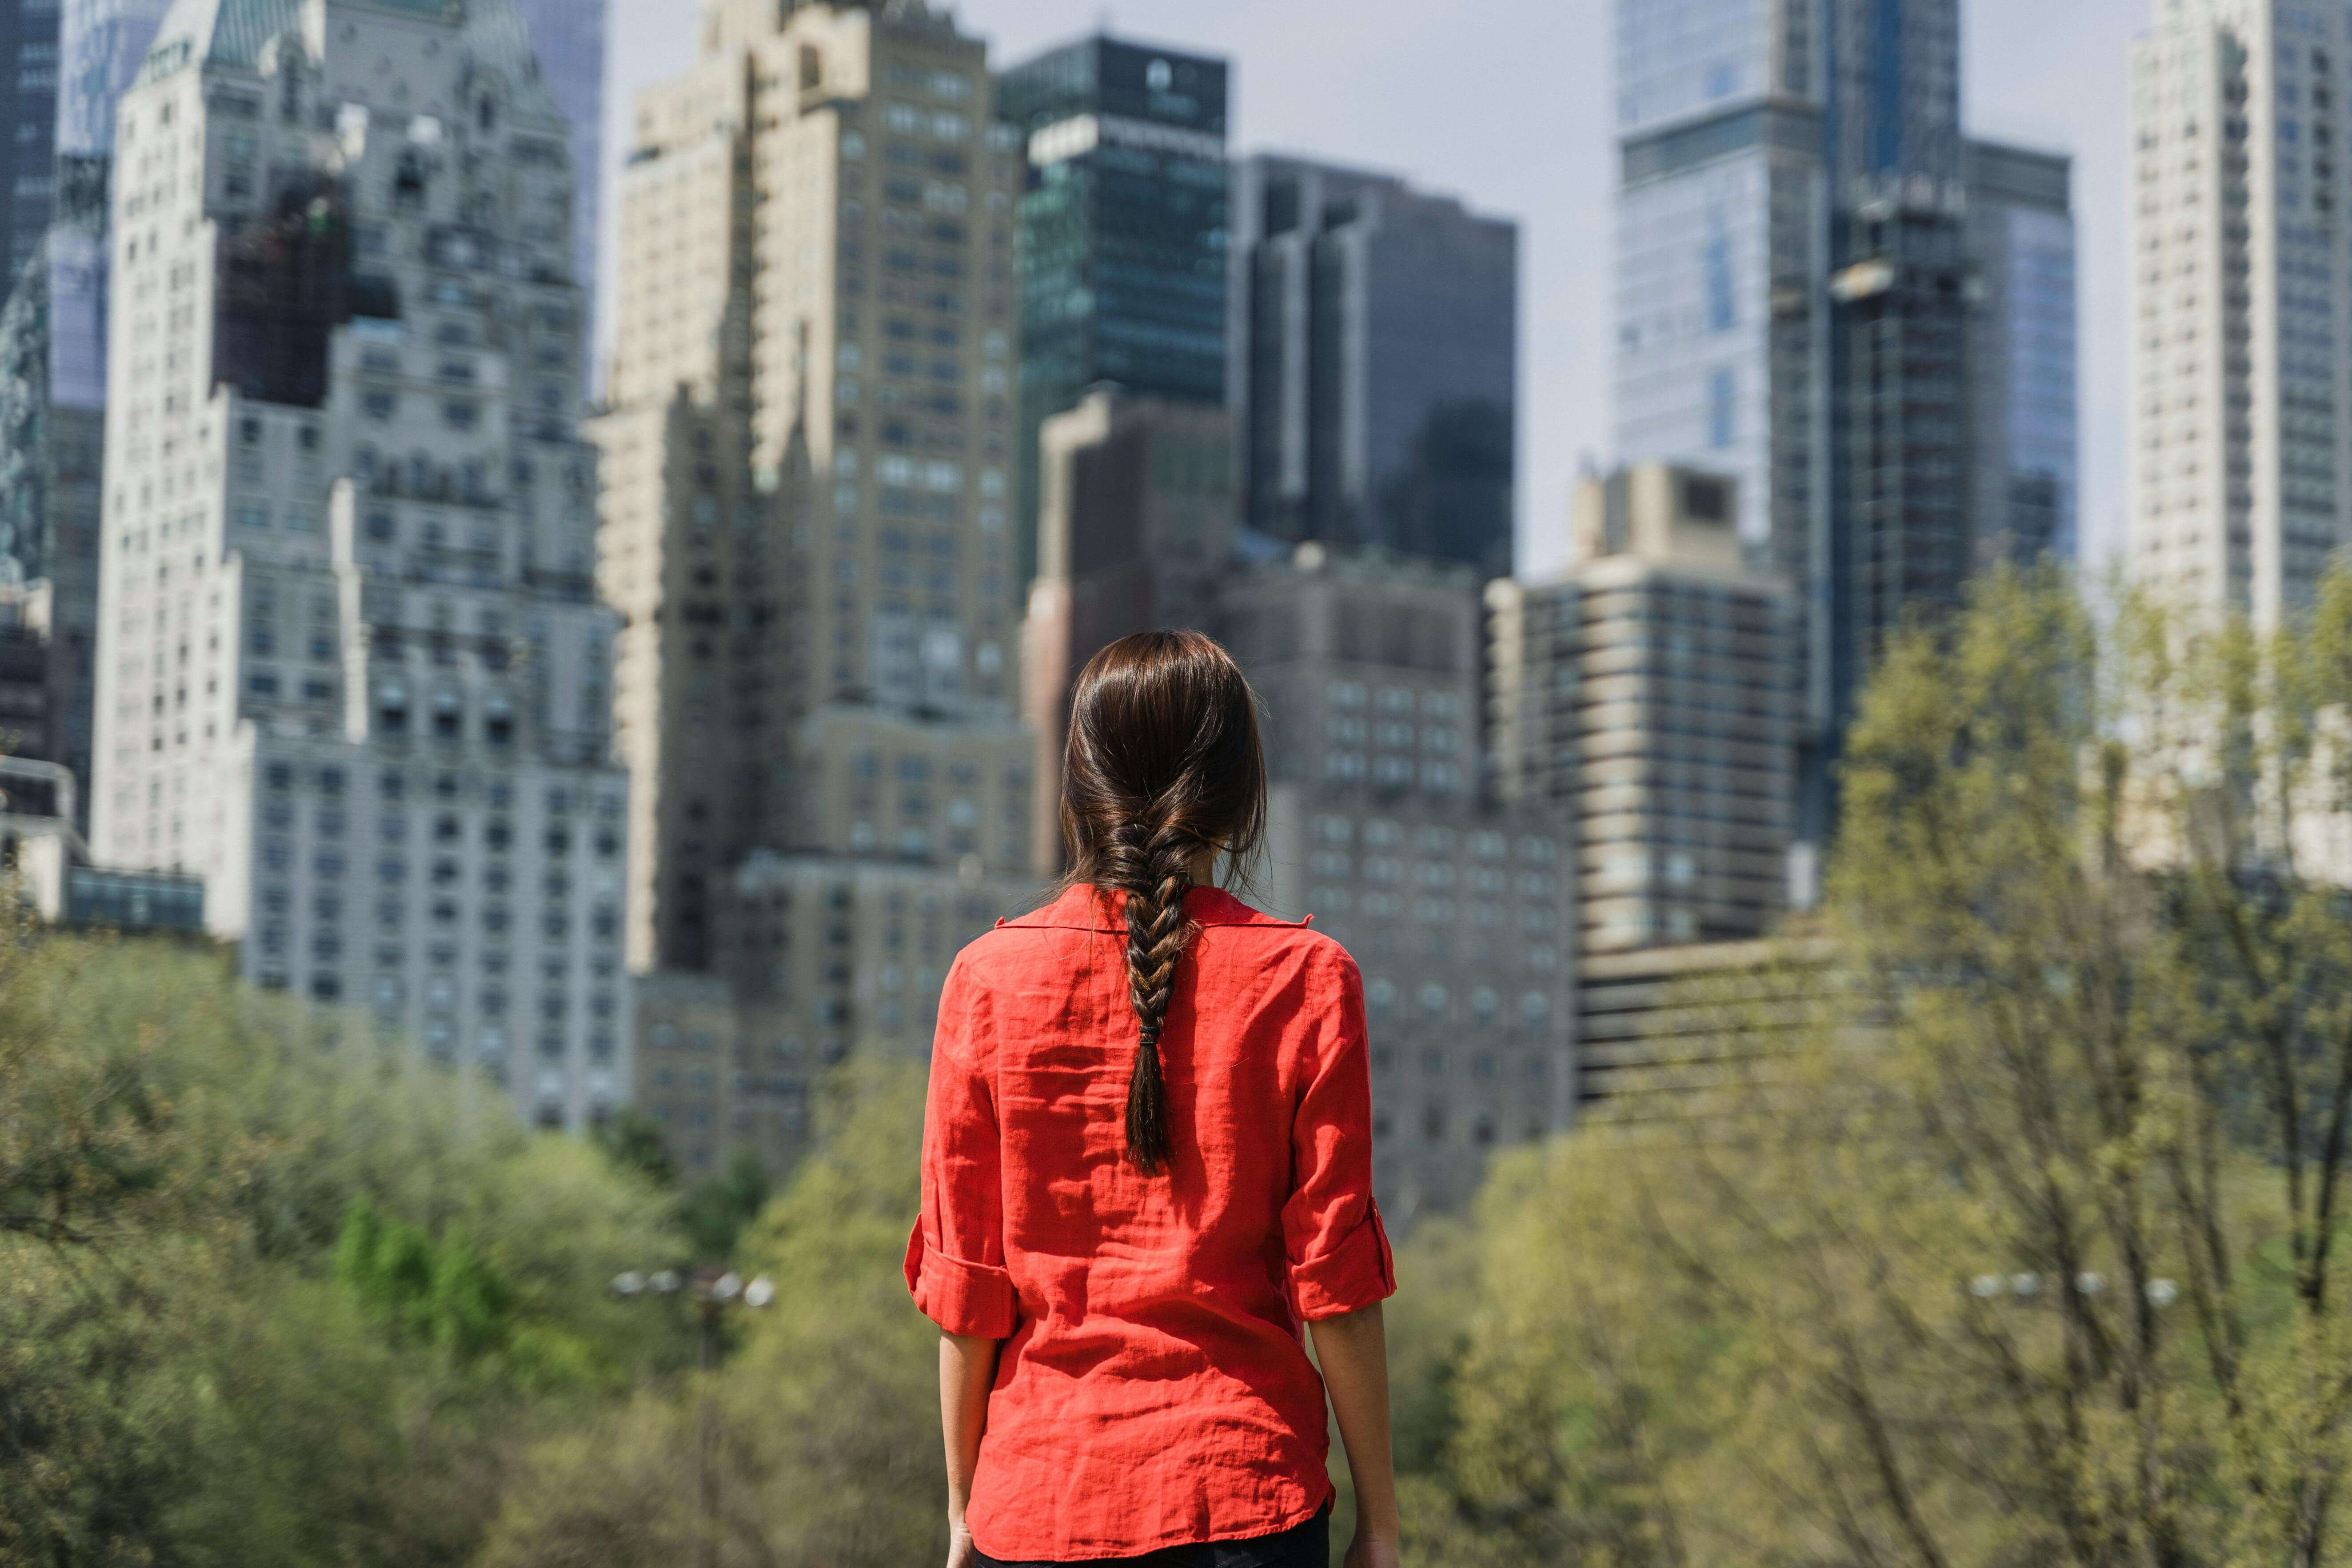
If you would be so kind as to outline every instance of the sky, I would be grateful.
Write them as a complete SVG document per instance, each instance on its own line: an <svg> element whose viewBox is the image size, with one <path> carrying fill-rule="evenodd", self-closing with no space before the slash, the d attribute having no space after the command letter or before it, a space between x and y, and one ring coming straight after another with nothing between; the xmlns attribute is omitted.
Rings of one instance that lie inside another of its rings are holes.
<svg viewBox="0 0 2352 1568"><path fill-rule="evenodd" d="M1611 460L1610 370L1612 0L962 0L959 20L989 41L998 67L1102 26L1124 37L1223 53L1234 64L1234 149L1280 149L1392 170L1522 225L1519 563L1521 575L1543 575L1563 554L1569 494L1582 462ZM2086 558L2118 549L2124 531L2126 425L2126 248L2129 47L2147 26L2152 0L1964 0L1964 100L1969 132L2074 154L2080 246L2083 518ZM693 53L695 0L614 0L607 146L616 161L626 146L627 108L637 89L682 68Z"/></svg>

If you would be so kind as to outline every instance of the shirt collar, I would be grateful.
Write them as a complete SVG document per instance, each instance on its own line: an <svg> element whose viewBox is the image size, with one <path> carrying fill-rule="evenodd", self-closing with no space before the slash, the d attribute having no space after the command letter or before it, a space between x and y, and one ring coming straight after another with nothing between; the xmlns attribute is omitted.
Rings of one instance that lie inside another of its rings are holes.
<svg viewBox="0 0 2352 1568"><path fill-rule="evenodd" d="M1002 927L1087 930L1125 933L1124 907L1127 895L1123 889L1111 889L1107 905L1091 884L1076 884L1064 890L1053 902L1023 917L997 922ZM1188 893L1184 910L1190 921L1197 926L1261 926L1299 928L1310 923L1312 916L1296 921L1279 920L1250 907L1219 888L1196 887Z"/></svg>

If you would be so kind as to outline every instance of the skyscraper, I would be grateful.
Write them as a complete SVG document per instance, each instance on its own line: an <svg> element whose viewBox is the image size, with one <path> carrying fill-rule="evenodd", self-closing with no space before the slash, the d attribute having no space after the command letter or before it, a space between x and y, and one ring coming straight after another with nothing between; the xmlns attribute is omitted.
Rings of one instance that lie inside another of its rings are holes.
<svg viewBox="0 0 2352 1568"><path fill-rule="evenodd" d="M2078 545L2075 288L2075 243L2070 200L2071 161L2065 156L1974 141L1967 145L1969 249L1978 269L1978 300L1969 320L1971 509L1976 570L1983 571L2001 561L2075 560Z"/></svg>
<svg viewBox="0 0 2352 1568"><path fill-rule="evenodd" d="M625 619L616 680L618 747L632 776L631 963L656 974L717 975L733 986L739 1071L789 1083L856 1046L919 1049L953 948L1028 896L1030 749L1013 710L1013 204L1024 173L1015 139L996 123L982 46L921 1L709 0L696 64L640 96L622 191L619 331L607 412L594 426L606 463L600 570ZM774 1117L748 1107L747 1145L773 1154ZM736 1130L698 1131L672 1124L688 1157Z"/></svg>
<svg viewBox="0 0 2352 1568"><path fill-rule="evenodd" d="M1527 807L1491 801L1480 779L1482 630L1479 574L1465 566L1397 559L1373 551L1348 556L1310 542L1287 558L1240 571L1224 584L1219 629L1261 698L1269 790L1265 860L1254 901L1291 919L1308 915L1362 967L1370 1043L1376 1193L1398 1218L1467 1201L1495 1149L1567 1129L1575 1101L1573 861L1560 819L1548 800Z"/></svg>
<svg viewBox="0 0 2352 1568"><path fill-rule="evenodd" d="M1243 501L1249 526L1281 542L1378 546L1417 558L1465 563L1488 575L1507 574L1512 563L1516 439L1517 238L1515 224L1468 213L1457 200L1415 191L1396 177L1262 154L1235 169L1228 398L1242 429Z"/></svg>
<svg viewBox="0 0 2352 1568"><path fill-rule="evenodd" d="M1971 251L1967 163L1958 119L1958 0L1700 0L1685 5L1619 0L1618 448L1621 461L1660 459L1722 472L1739 483L1742 537L1763 563L1797 582L1801 609L1801 835L1817 842L1830 830L1832 768L1855 700L1888 637L1909 617L1953 605L1976 558L1970 488L1980 467L1969 431L1974 314L1988 282Z"/></svg>
<svg viewBox="0 0 2352 1568"><path fill-rule="evenodd" d="M92 765L94 656L106 372L109 186L117 105L136 73L168 0L67 0L58 45L54 201L26 267L16 272L0 321L0 573L38 605L18 634L42 645L48 724L36 755L64 764L85 784L78 798L86 804Z"/></svg>
<svg viewBox="0 0 2352 1568"><path fill-rule="evenodd" d="M2133 575L2165 596L2210 611L2246 613L2269 628L2307 605L2332 552L2346 543L2352 482L2352 424L2345 419L2346 370L2352 362L2352 305L2341 271L2347 196L2342 143L2352 44L2344 10L2254 0L2162 0L2133 60L2137 180L2133 216L2133 488L2130 554Z"/></svg>
<svg viewBox="0 0 2352 1568"><path fill-rule="evenodd" d="M573 183L562 114L541 83L512 0L394 5L330 0L177 0L121 107L112 191L112 264L93 838L103 860L202 874L207 918L252 981L371 1014L383 1031L508 1093L541 1124L578 1127L619 1101L628 1082L620 938L625 779L607 762L613 618L591 591L595 464L574 431L583 401L584 318L568 226Z"/></svg>
<svg viewBox="0 0 2352 1568"><path fill-rule="evenodd" d="M0 161L7 177L0 188L0 259L10 280L32 254L49 218L54 195L58 74L59 14L57 0L0 0L0 123L11 133Z"/></svg>
<svg viewBox="0 0 2352 1568"><path fill-rule="evenodd" d="M1765 936L1786 904L1793 795L1794 605L1786 581L1748 566L1735 528L1736 500L1728 479L1654 464L1582 482L1577 499L1572 565L1552 582L1499 580L1490 584L1490 719L1500 792L1506 799L1559 810L1574 826L1580 956L1672 944Z"/></svg>
<svg viewBox="0 0 2352 1568"><path fill-rule="evenodd" d="M1022 321L1017 592L1024 592L1037 564L1038 433L1045 418L1075 406L1087 386L1111 382L1130 394L1216 404L1224 400L1228 203L1227 67L1223 60L1096 36L1060 47L1001 73L997 112L1022 139L1029 167L1017 237Z"/></svg>

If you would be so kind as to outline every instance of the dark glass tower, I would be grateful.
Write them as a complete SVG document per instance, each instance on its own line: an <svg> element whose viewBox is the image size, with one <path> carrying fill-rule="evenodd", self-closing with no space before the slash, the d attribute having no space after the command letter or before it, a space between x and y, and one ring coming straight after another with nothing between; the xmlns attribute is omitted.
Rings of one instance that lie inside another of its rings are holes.
<svg viewBox="0 0 2352 1568"><path fill-rule="evenodd" d="M37 247L50 217L56 189L55 168L60 14L58 0L0 0L0 127L5 127L5 156L0 158L6 178L0 182L0 255L5 257L10 281Z"/></svg>
<svg viewBox="0 0 2352 1568"><path fill-rule="evenodd" d="M1227 136L1228 67L1223 60L1097 36L1063 46L1007 70L999 78L999 114L1026 146L1030 174L1020 203L1018 252L1023 334L1019 446L1020 496L1016 592L1024 593L1035 569L1040 429L1045 419L1076 406L1087 386L1108 381L1136 394L1215 404L1224 398L1228 192Z"/></svg>
<svg viewBox="0 0 2352 1568"><path fill-rule="evenodd" d="M1517 235L1514 223L1469 213L1457 199L1415 191L1397 177L1261 154L1237 169L1229 395L1241 427L1244 515L1254 531L1276 540L1381 547L1414 558L1471 565L1490 577L1511 572L1515 476Z"/></svg>

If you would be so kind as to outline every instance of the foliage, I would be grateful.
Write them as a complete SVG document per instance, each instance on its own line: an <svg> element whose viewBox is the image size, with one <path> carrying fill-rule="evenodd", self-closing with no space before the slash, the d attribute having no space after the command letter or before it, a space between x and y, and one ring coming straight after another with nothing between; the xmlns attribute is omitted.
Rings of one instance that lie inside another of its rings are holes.
<svg viewBox="0 0 2352 1568"><path fill-rule="evenodd" d="M466 1563L496 1504L508 1450L566 1412L679 1363L687 1342L609 1300L604 1285L621 1268L676 1250L660 1197L578 1146L526 1132L491 1095L338 1038L337 1020L247 992L212 953L171 945L47 936L6 912L0 922L0 1564Z"/></svg>
<svg viewBox="0 0 2352 1568"><path fill-rule="evenodd" d="M697 1380L679 1401L646 1400L589 1431L567 1433L535 1447L493 1532L484 1568L646 1567L677 1560L680 1544L712 1537L721 1562L793 1568L880 1568L944 1555L943 1471L937 1425L935 1332L908 1303L899 1268L915 1207L923 1083L919 1067L875 1064L845 1068L829 1082L820 1145L740 1242L740 1267L775 1280L776 1301L743 1326L740 1352L720 1374Z"/></svg>
<svg viewBox="0 0 2352 1568"><path fill-rule="evenodd" d="M757 1219L773 1192L773 1184L760 1160L748 1150L738 1150L724 1175L697 1184L681 1196L678 1219L699 1258L731 1259L746 1229Z"/></svg>
<svg viewBox="0 0 2352 1568"><path fill-rule="evenodd" d="M2309 626L2269 641L2133 603L2099 627L2054 581L2000 578L1953 626L1893 647L1853 731L1827 930L1836 955L1827 969L1792 962L1748 1003L1695 994L1728 1035L1801 1017L1793 1053L1728 1076L1705 1115L1657 1137L1583 1136L1505 1163L1480 1208L1475 1300L1453 1371L1453 1436L1415 1479L1415 1561L1433 1563L2210 1564L2339 1561L2352 1357L2342 1309L2346 1128L2352 1112L2352 921L2331 836L2343 827L2352 585L2336 578Z"/></svg>
<svg viewBox="0 0 2352 1568"><path fill-rule="evenodd" d="M678 1167L657 1122L635 1108L624 1108L593 1131L595 1145L620 1168L635 1172L656 1187L672 1187L678 1178Z"/></svg>

